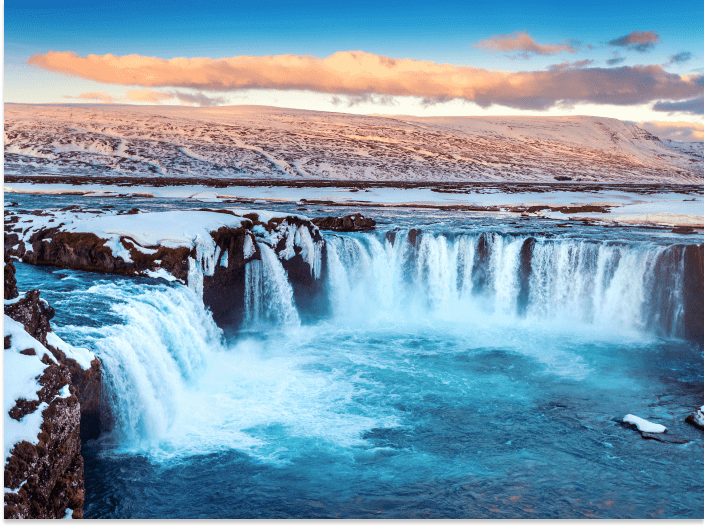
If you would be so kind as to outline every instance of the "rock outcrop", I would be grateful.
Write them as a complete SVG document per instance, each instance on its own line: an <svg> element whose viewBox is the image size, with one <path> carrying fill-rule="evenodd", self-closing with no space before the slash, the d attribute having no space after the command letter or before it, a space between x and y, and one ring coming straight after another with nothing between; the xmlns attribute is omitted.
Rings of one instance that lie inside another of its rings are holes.
<svg viewBox="0 0 704 527"><path fill-rule="evenodd" d="M311 220L317 227L323 230L328 230L342 232L350 232L371 230L375 228L376 222L371 218L366 218L360 214L354 214L341 217L318 217Z"/></svg>
<svg viewBox="0 0 704 527"><path fill-rule="evenodd" d="M4 485L5 489L4 518L63 518L68 514L75 518L82 518L84 494L83 460L80 453L82 424L90 421L92 412L99 413L101 382L100 362L94 358L89 368L84 369L74 356L76 350L65 343L51 331L49 320L54 316L54 309L41 298L37 290L28 291L21 299L17 293L14 266L5 252L5 292L10 298L5 298L5 383L12 387L6 393L5 409L11 421L6 420ZM22 389L13 388L19 380L24 383ZM38 425L36 429L31 428L32 421Z"/></svg>
<svg viewBox="0 0 704 527"><path fill-rule="evenodd" d="M684 249L684 282L683 286L684 304L684 323L685 337L689 339L704 343L704 244L700 245L687 245Z"/></svg>
<svg viewBox="0 0 704 527"><path fill-rule="evenodd" d="M181 281L202 295L205 305L211 309L215 322L224 329L239 328L243 319L246 263L262 259L260 246L267 246L273 249L289 277L296 303L302 314L318 312L325 304L321 277L324 272L324 241L317 227L307 218L295 215L280 216L266 211L251 212L226 209L206 209L150 213L71 209L38 211L6 214L5 231L5 250L27 263L56 266L80 270L133 276L143 275Z"/></svg>
<svg viewBox="0 0 704 527"><path fill-rule="evenodd" d="M700 407L702 408L697 409L685 419L685 423L686 422L704 431L704 406Z"/></svg>

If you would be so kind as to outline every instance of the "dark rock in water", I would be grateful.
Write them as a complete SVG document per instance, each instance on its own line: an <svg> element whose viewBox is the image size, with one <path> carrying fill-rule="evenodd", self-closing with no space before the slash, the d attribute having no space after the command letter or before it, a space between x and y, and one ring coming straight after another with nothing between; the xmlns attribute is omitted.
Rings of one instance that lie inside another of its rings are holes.
<svg viewBox="0 0 704 527"><path fill-rule="evenodd" d="M411 246L416 247L417 247L421 237L422 231L419 229L414 229L416 228L412 229L408 232L408 240Z"/></svg>
<svg viewBox="0 0 704 527"><path fill-rule="evenodd" d="M351 232L371 230L375 228L376 222L371 218L366 218L360 214L354 214L341 217L318 217L311 220L319 229L343 232Z"/></svg>
<svg viewBox="0 0 704 527"><path fill-rule="evenodd" d="M536 243L536 238L530 237L525 240L521 248L520 255L519 281L520 287L517 302L517 307L520 317L525 315L529 300L529 290L530 278L532 271L532 260L533 250Z"/></svg>
<svg viewBox="0 0 704 527"><path fill-rule="evenodd" d="M686 226L682 226L684 227L676 227L671 231L672 233L683 234L693 234L697 232L692 227Z"/></svg>
<svg viewBox="0 0 704 527"><path fill-rule="evenodd" d="M393 230L385 232L385 240L387 241L393 246L395 243L397 235L397 231Z"/></svg>
<svg viewBox="0 0 704 527"><path fill-rule="evenodd" d="M489 265L491 244L490 237L493 239L493 233L485 233L487 232L481 234L478 241L474 264L472 272L473 286L473 290L479 293L483 293L489 280Z"/></svg>
<svg viewBox="0 0 704 527"><path fill-rule="evenodd" d="M685 423L686 422L704 431L704 406L701 408L696 410L685 419Z"/></svg>
<svg viewBox="0 0 704 527"><path fill-rule="evenodd" d="M653 440L665 443L678 444L685 444L691 441L680 436L675 435L668 433L657 433L641 432L641 436L645 439L649 440Z"/></svg>

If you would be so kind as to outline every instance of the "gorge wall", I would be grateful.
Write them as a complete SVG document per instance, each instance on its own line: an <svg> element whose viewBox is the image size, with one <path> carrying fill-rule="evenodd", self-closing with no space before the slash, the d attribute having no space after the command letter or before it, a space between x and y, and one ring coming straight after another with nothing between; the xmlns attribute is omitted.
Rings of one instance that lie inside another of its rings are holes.
<svg viewBox="0 0 704 527"><path fill-rule="evenodd" d="M55 311L40 296L39 291L33 290L20 297L17 288L14 265L5 251L4 282L5 417L4 518L83 518L84 484L83 459L81 455L81 436L99 433L101 385L100 361L88 352L68 345L52 332L49 322Z"/></svg>

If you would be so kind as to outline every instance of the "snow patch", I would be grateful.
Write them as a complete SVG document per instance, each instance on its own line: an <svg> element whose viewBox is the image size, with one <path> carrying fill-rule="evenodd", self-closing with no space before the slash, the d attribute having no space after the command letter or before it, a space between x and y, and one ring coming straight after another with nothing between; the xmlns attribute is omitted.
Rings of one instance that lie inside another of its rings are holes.
<svg viewBox="0 0 704 527"><path fill-rule="evenodd" d="M665 426L647 421L648 420L643 419L632 414L628 414L623 418L623 422L636 426L639 431L649 433L662 433L666 432L667 428Z"/></svg>
<svg viewBox="0 0 704 527"><path fill-rule="evenodd" d="M41 388L37 380L42 374L47 366L40 361L45 353L54 361L53 357L43 345L27 333L22 325L4 314L4 337L11 336L10 348L4 350L3 412L4 434L4 460L3 467L7 462L12 448L21 441L27 441L32 444L37 444L43 421L42 412L48 407L48 403L41 403L34 412L28 414L18 421L9 416L9 412L15 405L18 399L23 398L28 401L38 401L37 393ZM37 355L24 355L19 352L32 347Z"/></svg>
<svg viewBox="0 0 704 527"><path fill-rule="evenodd" d="M145 273L148 276L155 279L163 279L171 282L179 280L162 268L157 269L159 270L154 271L150 270L146 270Z"/></svg>
<svg viewBox="0 0 704 527"><path fill-rule="evenodd" d="M96 358L94 354L86 348L82 348L71 345L63 341L55 332L51 331L47 333L47 343L52 346L60 350L69 358L76 360L83 370L90 369L92 361Z"/></svg>

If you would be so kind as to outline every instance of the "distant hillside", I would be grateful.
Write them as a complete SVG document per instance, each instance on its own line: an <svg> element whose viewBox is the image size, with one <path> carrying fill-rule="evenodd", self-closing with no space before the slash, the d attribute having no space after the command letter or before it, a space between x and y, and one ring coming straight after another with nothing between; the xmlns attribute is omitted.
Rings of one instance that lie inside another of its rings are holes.
<svg viewBox="0 0 704 527"><path fill-rule="evenodd" d="M254 106L234 106L207 108L172 106L73 105L39 105L5 104L5 175L73 175L234 178L332 179L362 181L554 181L557 177L575 180L620 183L704 183L704 149L701 144L661 141L641 128L613 119L590 117L439 117L431 118L366 116Z"/></svg>

